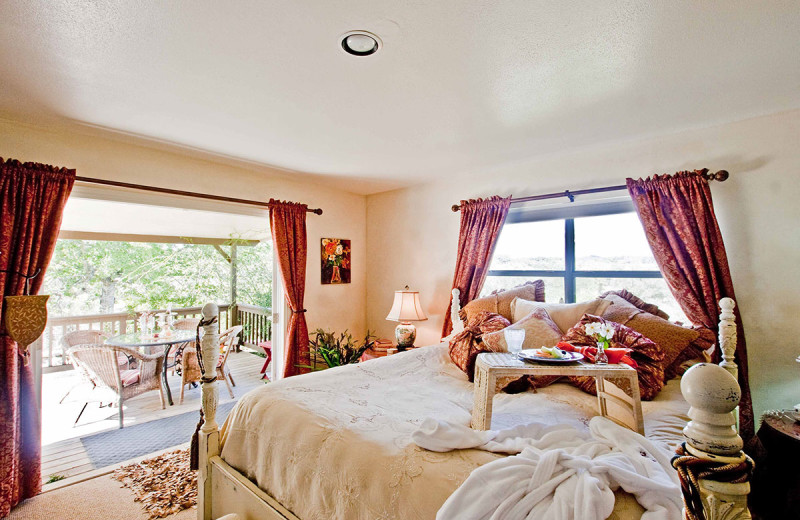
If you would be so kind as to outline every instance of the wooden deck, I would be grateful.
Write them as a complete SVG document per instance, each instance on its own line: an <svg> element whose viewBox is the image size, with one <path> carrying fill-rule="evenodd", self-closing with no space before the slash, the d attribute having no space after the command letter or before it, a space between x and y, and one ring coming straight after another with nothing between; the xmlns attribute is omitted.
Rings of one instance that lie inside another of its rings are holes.
<svg viewBox="0 0 800 520"><path fill-rule="evenodd" d="M44 374L43 391L42 479L45 483L54 475L71 478L99 471L91 462L80 440L87 435L118 428L117 407L101 407L96 403L90 403L77 425L72 426L83 404L78 391L74 398L71 394L63 404L58 404L62 397L79 379L74 370ZM169 382L175 404L162 411L157 391L148 392L125 402L125 427L200 409L200 388L186 387L183 405L179 405L180 376L170 374ZM233 352L229 355L228 363L236 383L234 393L237 399L247 392L264 384L259 371L265 359L244 350L238 353ZM232 401L223 382L219 383L220 404Z"/></svg>

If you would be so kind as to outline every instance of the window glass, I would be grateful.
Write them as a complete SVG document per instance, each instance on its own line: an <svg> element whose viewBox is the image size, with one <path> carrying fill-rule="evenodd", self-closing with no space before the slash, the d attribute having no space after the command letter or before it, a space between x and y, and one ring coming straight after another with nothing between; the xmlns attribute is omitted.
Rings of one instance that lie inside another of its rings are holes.
<svg viewBox="0 0 800 520"><path fill-rule="evenodd" d="M654 259L643 229L636 213L626 213L587 217L575 219L575 244L576 270L606 271L647 270L658 271L658 267Z"/></svg>
<svg viewBox="0 0 800 520"><path fill-rule="evenodd" d="M503 290L510 289L532 280L541 278L545 284L545 301L555 303L563 301L564 297L564 281L563 277L535 277L513 276L487 276L480 296L486 296L497 290Z"/></svg>
<svg viewBox="0 0 800 520"><path fill-rule="evenodd" d="M565 266L564 255L564 220L559 220L551 221L512 223L504 225L495 250L491 265L491 270L564 270Z"/></svg>
<svg viewBox="0 0 800 520"><path fill-rule="evenodd" d="M665 280L661 278L592 278L578 277L576 281L576 295L577 301L584 301L594 299L605 291L626 289L646 302L655 304L670 316L670 321L678 321L688 324L688 320L670 291Z"/></svg>

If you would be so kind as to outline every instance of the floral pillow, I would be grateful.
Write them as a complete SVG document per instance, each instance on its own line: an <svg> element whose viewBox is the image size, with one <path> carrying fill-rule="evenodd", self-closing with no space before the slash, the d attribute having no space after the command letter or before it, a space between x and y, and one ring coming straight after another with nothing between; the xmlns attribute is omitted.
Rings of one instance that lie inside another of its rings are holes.
<svg viewBox="0 0 800 520"><path fill-rule="evenodd" d="M460 316L466 325L481 312L489 312L496 313L501 315L510 321L512 320L511 303L514 299L518 297L533 301L544 301L545 297L543 280L539 279L533 281L529 281L519 286L507 290L497 291L488 296L470 301L461 309Z"/></svg>
<svg viewBox="0 0 800 520"><path fill-rule="evenodd" d="M611 347L620 347L632 349L630 355L637 363L637 371L641 400L652 400L664 386L664 369L662 365L664 353L656 343L641 334L626 326L615 322L605 320L601 317L585 314L579 323L574 326L563 336L562 340L576 346L597 346L597 341L586 332L586 325L593 323L598 323L612 327L615 332L611 339ZM594 377L578 376L570 376L569 380L577 387L591 394L596 395L595 381ZM630 395L631 391L627 380L616 380L612 382Z"/></svg>
<svg viewBox="0 0 800 520"><path fill-rule="evenodd" d="M499 331L510 325L509 320L498 314L486 311L482 311L472 317L464 330L452 338L449 345L450 356L455 365L467 374L470 382L474 380L474 368L477 355L482 352L502 351L494 350L489 346L483 343L482 338L483 334Z"/></svg>

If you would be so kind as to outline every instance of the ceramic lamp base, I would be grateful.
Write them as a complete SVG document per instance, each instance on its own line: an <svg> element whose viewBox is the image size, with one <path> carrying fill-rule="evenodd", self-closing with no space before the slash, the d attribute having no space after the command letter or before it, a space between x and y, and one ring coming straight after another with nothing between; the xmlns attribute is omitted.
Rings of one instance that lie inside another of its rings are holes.
<svg viewBox="0 0 800 520"><path fill-rule="evenodd" d="M396 328L395 333L397 344L398 351L402 351L409 348L412 348L416 337L416 328L411 322L401 322Z"/></svg>

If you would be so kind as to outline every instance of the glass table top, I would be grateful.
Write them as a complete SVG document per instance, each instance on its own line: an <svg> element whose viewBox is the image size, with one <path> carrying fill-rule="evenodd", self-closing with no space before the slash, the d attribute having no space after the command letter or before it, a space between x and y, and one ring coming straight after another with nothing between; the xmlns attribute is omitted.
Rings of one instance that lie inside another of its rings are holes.
<svg viewBox="0 0 800 520"><path fill-rule="evenodd" d="M140 346L152 346L165 345L193 341L196 337L196 332L193 330L174 330L168 337L160 333L152 334L147 334L140 332L115 336L106 340L106 344L117 346L129 346L133 347Z"/></svg>

